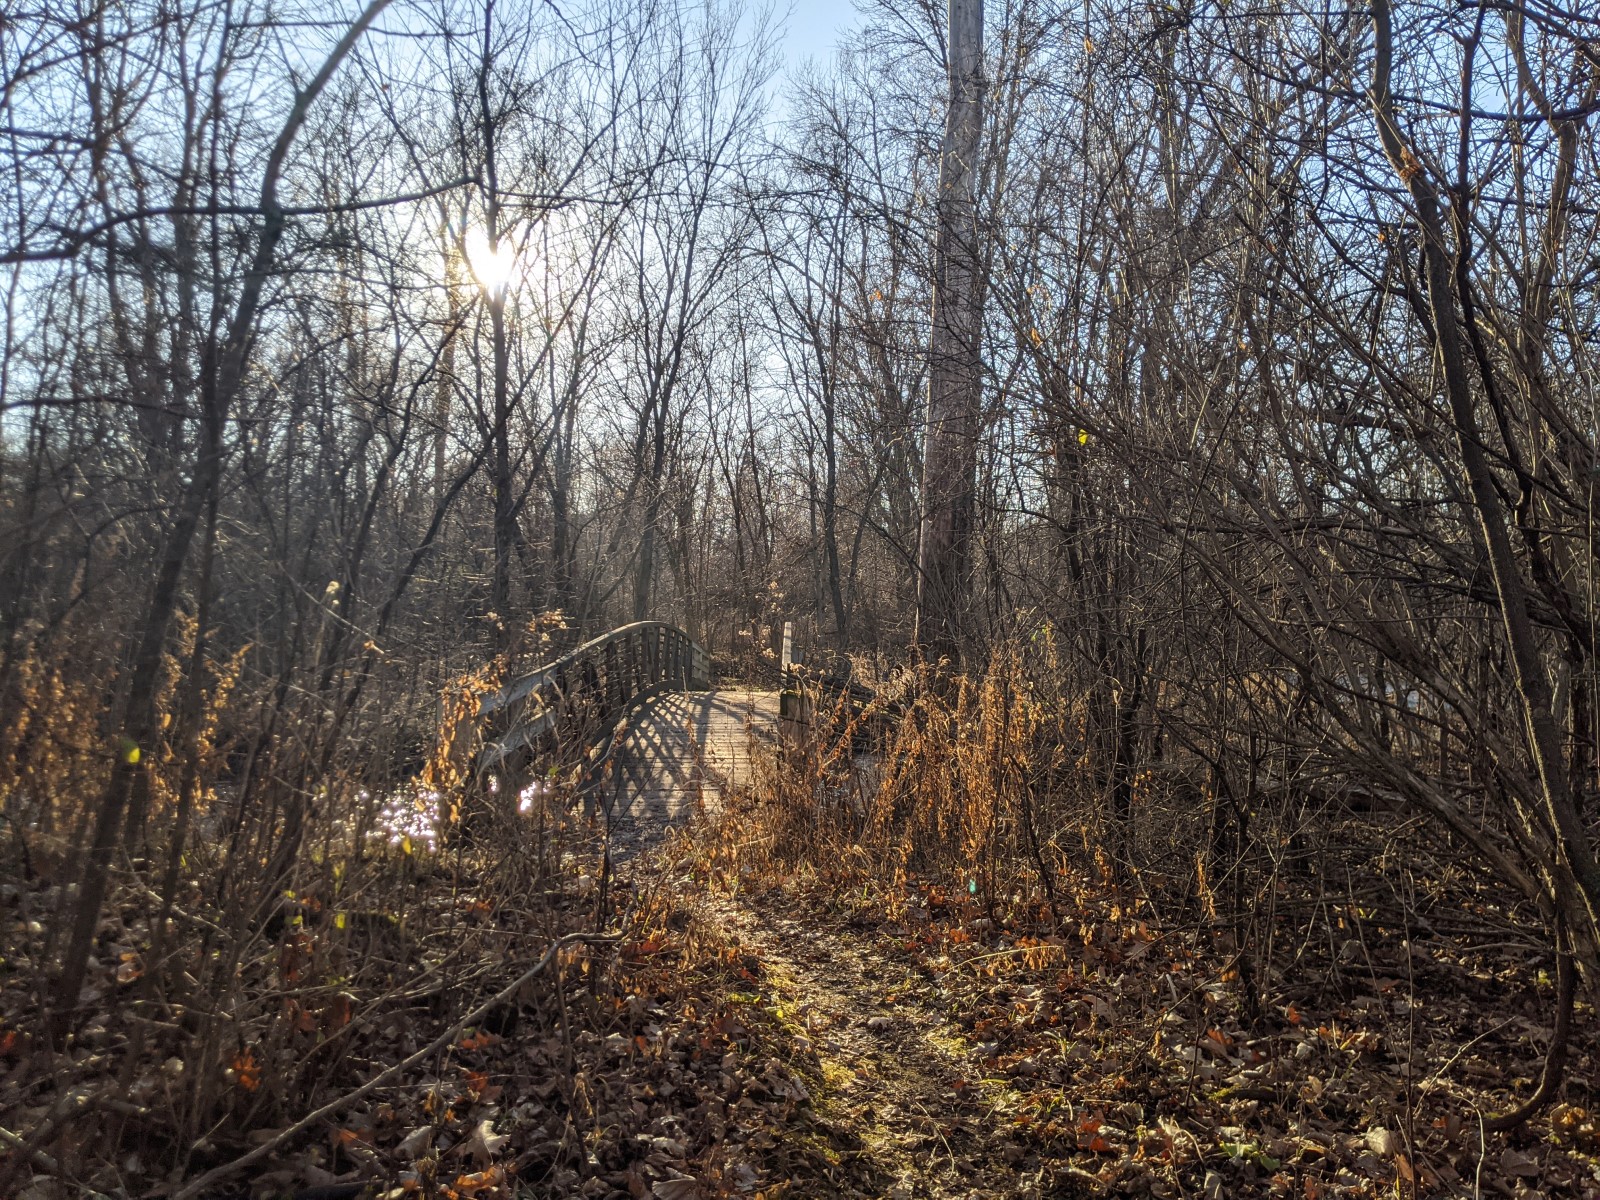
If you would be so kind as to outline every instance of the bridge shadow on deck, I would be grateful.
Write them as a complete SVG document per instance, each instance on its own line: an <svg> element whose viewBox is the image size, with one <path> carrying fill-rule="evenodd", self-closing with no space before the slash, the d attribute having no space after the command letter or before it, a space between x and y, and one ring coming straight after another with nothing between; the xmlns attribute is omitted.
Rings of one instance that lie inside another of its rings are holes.
<svg viewBox="0 0 1600 1200"><path fill-rule="evenodd" d="M776 732L778 694L737 689L720 689L712 691L664 694L648 704L633 716L625 739L617 749L605 807L614 859L628 858L657 843L668 830L684 823L702 806L715 811L726 788L739 786L750 777L750 732L760 735Z"/></svg>

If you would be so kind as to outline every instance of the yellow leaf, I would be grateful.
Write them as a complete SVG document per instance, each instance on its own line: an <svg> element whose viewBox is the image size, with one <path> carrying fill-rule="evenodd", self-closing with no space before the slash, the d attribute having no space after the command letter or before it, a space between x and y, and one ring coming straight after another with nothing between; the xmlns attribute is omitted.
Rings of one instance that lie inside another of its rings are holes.
<svg viewBox="0 0 1600 1200"><path fill-rule="evenodd" d="M1078 434L1078 443L1081 445L1087 445L1090 436L1086 430L1080 430Z"/></svg>

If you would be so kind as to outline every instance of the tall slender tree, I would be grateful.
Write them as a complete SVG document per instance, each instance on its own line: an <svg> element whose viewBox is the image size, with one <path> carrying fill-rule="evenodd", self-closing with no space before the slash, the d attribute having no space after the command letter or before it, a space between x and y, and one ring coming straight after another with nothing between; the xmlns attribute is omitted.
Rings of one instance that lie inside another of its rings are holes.
<svg viewBox="0 0 1600 1200"><path fill-rule="evenodd" d="M948 0L946 67L949 91L940 160L927 411L922 486L916 642L930 658L960 657L970 596L970 550L981 404L981 338L984 283L979 268L979 226L975 195L985 93L982 0Z"/></svg>

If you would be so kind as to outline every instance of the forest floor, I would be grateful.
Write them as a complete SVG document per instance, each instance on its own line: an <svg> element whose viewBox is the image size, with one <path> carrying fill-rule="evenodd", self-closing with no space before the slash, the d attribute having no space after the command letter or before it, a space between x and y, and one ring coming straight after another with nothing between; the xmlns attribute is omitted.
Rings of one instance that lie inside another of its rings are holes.
<svg viewBox="0 0 1600 1200"><path fill-rule="evenodd" d="M126 1090L117 1080L130 1007L108 991L105 1017L59 1062L18 1034L25 992L0 985L0 1128L17 1131L0 1196L53 1200L84 1195L309 1200L527 1200L579 1196L613 1200L1147 1196L1170 1198L1480 1197L1600 1199L1600 1066L1594 1013L1581 1005L1560 1101L1510 1135L1483 1135L1476 1114L1504 1111L1530 1092L1540 1071L1554 995L1549 964L1529 942L1487 942L1442 901L1402 930L1355 905L1330 905L1324 919L1329 941L1254 967L1250 989L1215 922L1161 922L1148 901L1100 877L1060 880L1054 898L982 897L969 879L884 879L849 862L786 873L739 858L739 832L708 820L626 865L603 892L593 862L554 909L495 908L498 885L439 873L422 898L464 918L435 921L405 954L419 971L434 947L482 946L455 975L474 997L493 995L546 953L554 934L606 925L617 940L564 950L538 985L455 1033L410 984L344 1012L265 1004L220 1063L150 1051ZM226 1116L171 1169L157 1155L181 1124L191 1075L217 1071ZM268 1001L290 982L285 964L336 953L334 928L293 929L248 972ZM83 1096L72 1111L121 1113L144 1151L108 1155L106 1123L55 1115L65 1097ZM49 900L44 888L13 897L19 924ZM349 1094L308 1126L301 1115L339 1087ZM222 1170L223 1182L192 1192L203 1171Z"/></svg>
<svg viewBox="0 0 1600 1200"><path fill-rule="evenodd" d="M724 939L743 981L724 996L766 1033L743 1048L745 1075L789 1078L780 1115L767 1105L753 1134L733 1115L721 1154L739 1146L745 1195L917 1198L1090 1196L1229 1197L1600 1197L1600 1128L1590 1107L1597 1071L1592 1015L1585 1012L1563 1101L1510 1135L1483 1136L1475 1114L1501 1110L1533 1087L1550 999L1549 981L1527 963L1486 971L1485 960L1444 939L1402 938L1397 930L1359 929L1351 962L1269 984L1264 1009L1247 1017L1237 974L1221 969L1191 937L1155 928L1112 889L1065 898L1055 911L989 916L969 895L915 882L846 891L812 877L733 883L715 870L678 889L696 924Z"/></svg>
<svg viewBox="0 0 1600 1200"><path fill-rule="evenodd" d="M708 908L739 943L762 961L770 1004L791 1026L790 1046L806 1059L814 1099L791 1146L806 1151L792 1163L772 1162L773 1169L788 1166L785 1194L863 1197L992 1197L1039 1194L1040 1172L1018 1171L1025 1151L992 1116L973 1077L973 1050L932 985L905 966L882 960L869 932L836 919L822 923L778 906L716 898Z"/></svg>
<svg viewBox="0 0 1600 1200"><path fill-rule="evenodd" d="M898 973L875 952L871 935L836 919L822 923L771 904L739 904L720 897L708 903L723 928L762 962L769 1005L790 1023L792 1047L806 1058L814 1098L794 1145L816 1151L800 1157L787 1180L797 1193L895 1197L985 1197L1017 1194L1020 1182L1015 1168L1024 1154L1004 1130L989 1123L978 1091L969 1083L970 1051L928 982L909 970Z"/></svg>

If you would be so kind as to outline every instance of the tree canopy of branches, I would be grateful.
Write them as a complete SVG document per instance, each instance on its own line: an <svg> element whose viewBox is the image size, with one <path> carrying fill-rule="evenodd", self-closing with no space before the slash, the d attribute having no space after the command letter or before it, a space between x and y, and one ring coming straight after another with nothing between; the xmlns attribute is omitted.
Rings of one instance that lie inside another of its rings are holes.
<svg viewBox="0 0 1600 1200"><path fill-rule="evenodd" d="M1364 8L1004 0L961 6L971 53L950 51L942 8L920 0L872 0L839 57L779 76L769 15L726 3L503 0L77 1L8 8L0 24L0 259L5 275L0 431L0 802L18 853L62 886L38 1003L58 1041L79 1026L101 973L108 896L142 888L157 962L172 915L203 894L237 922L149 987L226 989L283 895L368 838L386 798L418 778L440 728L440 701L632 619L674 620L725 663L763 663L782 622L858 670L903 659L921 630L980 674L990 652L1016 653L1071 716L1056 735L1108 855L1129 869L1192 873L1196 856L1239 863L1237 921L1283 870L1332 873L1342 846L1303 831L1357 813L1374 843L1399 828L1481 873L1592 996L1600 995L1600 597L1599 18L1576 5L1375 1ZM1201 799L1167 824L1139 818L1152 790ZM222 1101L202 1090L185 1127L198 1138Z"/></svg>

